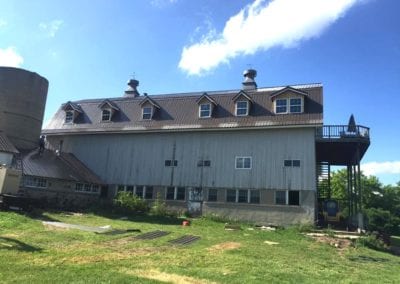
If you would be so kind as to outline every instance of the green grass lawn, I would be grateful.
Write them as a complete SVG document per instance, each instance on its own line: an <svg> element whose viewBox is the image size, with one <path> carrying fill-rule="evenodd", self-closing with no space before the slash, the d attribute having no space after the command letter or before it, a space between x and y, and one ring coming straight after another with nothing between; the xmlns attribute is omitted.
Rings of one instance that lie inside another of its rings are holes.
<svg viewBox="0 0 400 284"><path fill-rule="evenodd" d="M158 283L166 282L175 283L263 283L278 282L295 283L308 282L373 283L391 283L398 282L400 278L400 258L387 253L372 250L364 247L339 250L327 244L317 242L301 234L295 229L278 230L273 232L256 230L247 225L242 225L242 231L224 231L224 224L203 218L192 220L190 227L181 226L181 220L140 216L122 220L117 216L103 216L90 213L78 214L69 214L61 212L46 212L32 216L10 212L0 212L0 282L11 283ZM156 230L163 230L171 233L166 236L152 240L133 241L132 237L141 233L134 232L117 235L107 235L70 229L58 229L44 226L39 218L75 224L94 226L111 225L113 229L139 229L144 233ZM188 234L202 237L199 241L187 246L170 246L168 241ZM277 242L273 246L266 242Z"/></svg>

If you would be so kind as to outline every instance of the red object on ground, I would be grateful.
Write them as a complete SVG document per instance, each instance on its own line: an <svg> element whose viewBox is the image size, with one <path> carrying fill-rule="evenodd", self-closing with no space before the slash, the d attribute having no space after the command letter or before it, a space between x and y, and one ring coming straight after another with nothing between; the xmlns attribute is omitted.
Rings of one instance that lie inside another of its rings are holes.
<svg viewBox="0 0 400 284"><path fill-rule="evenodd" d="M182 223L182 226L190 226L190 221L186 220L185 219Z"/></svg>

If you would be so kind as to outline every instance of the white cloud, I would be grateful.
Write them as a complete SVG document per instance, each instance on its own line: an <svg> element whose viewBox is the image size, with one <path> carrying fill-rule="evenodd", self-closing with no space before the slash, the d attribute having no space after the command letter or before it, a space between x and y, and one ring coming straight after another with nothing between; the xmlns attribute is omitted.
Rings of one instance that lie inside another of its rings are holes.
<svg viewBox="0 0 400 284"><path fill-rule="evenodd" d="M24 61L22 56L17 53L14 47L7 47L9 48L1 49L0 47L0 66L19 67L23 62Z"/></svg>
<svg viewBox="0 0 400 284"><path fill-rule="evenodd" d="M325 29L345 13L348 9L361 0L274 0L270 1L262 0L257 0L248 5L237 14L231 17L225 24L223 31L219 33L212 29L196 43L184 47L178 67L192 75L199 75L212 69L223 63L227 63L232 59L241 55L249 55L261 50L267 50L273 46L292 47L296 45L301 41L319 36Z"/></svg>
<svg viewBox="0 0 400 284"><path fill-rule="evenodd" d="M51 37L55 37L56 34L60 28L62 26L63 22L62 20L54 20L52 21L47 23L43 23L43 22L39 24L39 28L44 32L46 36Z"/></svg>
<svg viewBox="0 0 400 284"><path fill-rule="evenodd" d="M387 174L400 174L400 161L389 161L387 162L369 162L364 164L363 163L361 168L364 174L368 175Z"/></svg>

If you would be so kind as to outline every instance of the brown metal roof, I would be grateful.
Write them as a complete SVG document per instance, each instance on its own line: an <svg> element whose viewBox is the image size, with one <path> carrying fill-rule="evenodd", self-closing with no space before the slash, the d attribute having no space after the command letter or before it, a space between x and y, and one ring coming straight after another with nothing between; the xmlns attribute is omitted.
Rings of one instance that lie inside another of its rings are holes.
<svg viewBox="0 0 400 284"><path fill-rule="evenodd" d="M8 138L6 134L4 132L0 131L0 152L14 153L15 154L19 153L19 152Z"/></svg>
<svg viewBox="0 0 400 284"><path fill-rule="evenodd" d="M56 155L53 151L45 150L40 156L36 150L27 153L23 153L23 175L37 176L56 179L95 184L104 184L104 182L71 153L61 153L60 155Z"/></svg>
<svg viewBox="0 0 400 284"><path fill-rule="evenodd" d="M200 92L187 94L155 95L150 97L160 108L156 109L152 120L142 120L142 109L140 104L144 97L122 97L109 99L121 110L114 114L112 122L101 122L101 112L97 106L105 99L84 100L73 102L83 110L77 117L73 124L64 124L65 114L62 108L59 109L42 133L48 134L69 133L123 131L133 132L156 131L176 131L228 129L257 128L305 125L322 125L322 84L316 84L290 86L292 88L307 94L305 98L305 112L301 114L275 114L273 108L272 95L286 87L263 88L249 91L238 90L230 91L207 92L207 94L216 104L211 118L198 118L198 100L205 92ZM235 103L233 98L241 92L245 92L252 100L250 116L235 117Z"/></svg>

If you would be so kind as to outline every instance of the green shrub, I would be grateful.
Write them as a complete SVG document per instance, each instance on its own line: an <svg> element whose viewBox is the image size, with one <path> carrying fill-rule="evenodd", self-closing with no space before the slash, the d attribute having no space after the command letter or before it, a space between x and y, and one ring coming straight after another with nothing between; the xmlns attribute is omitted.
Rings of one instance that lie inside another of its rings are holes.
<svg viewBox="0 0 400 284"><path fill-rule="evenodd" d="M150 213L153 215L158 216L169 216L169 213L166 204L161 198L160 193L157 193L157 196L150 209Z"/></svg>
<svg viewBox="0 0 400 284"><path fill-rule="evenodd" d="M114 203L117 207L118 208L125 210L137 212L144 212L148 211L148 206L146 202L144 200L137 196L129 192L119 192L115 198Z"/></svg>
<svg viewBox="0 0 400 284"><path fill-rule="evenodd" d="M357 239L355 243L355 247L366 247L377 250L386 250L386 247L383 241L373 234L369 234L369 235L364 236Z"/></svg>
<svg viewBox="0 0 400 284"><path fill-rule="evenodd" d="M364 210L368 220L368 226L367 226L369 231L377 231L382 233L393 234L400 234L400 218L392 214L388 211L380 208L371 208Z"/></svg>

